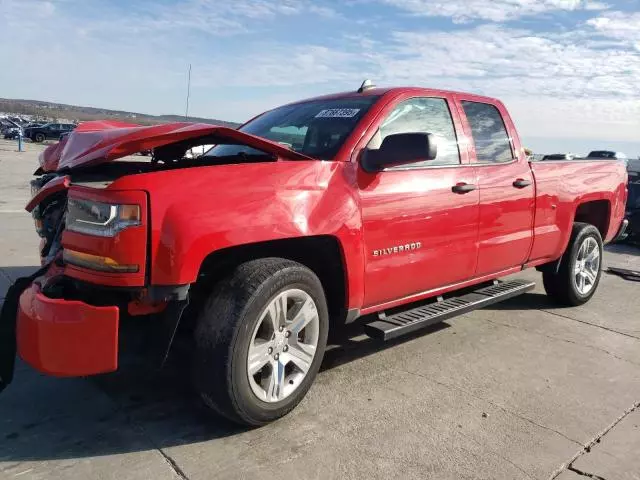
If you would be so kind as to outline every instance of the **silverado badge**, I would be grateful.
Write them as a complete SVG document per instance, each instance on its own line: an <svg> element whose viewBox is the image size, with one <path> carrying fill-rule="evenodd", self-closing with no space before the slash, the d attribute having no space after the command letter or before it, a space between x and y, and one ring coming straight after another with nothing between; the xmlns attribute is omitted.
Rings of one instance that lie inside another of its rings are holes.
<svg viewBox="0 0 640 480"><path fill-rule="evenodd" d="M413 242L413 243L397 246L375 250L373 252L374 257L380 256L384 256L398 253L402 253L415 250L420 249L422 246L421 242Z"/></svg>

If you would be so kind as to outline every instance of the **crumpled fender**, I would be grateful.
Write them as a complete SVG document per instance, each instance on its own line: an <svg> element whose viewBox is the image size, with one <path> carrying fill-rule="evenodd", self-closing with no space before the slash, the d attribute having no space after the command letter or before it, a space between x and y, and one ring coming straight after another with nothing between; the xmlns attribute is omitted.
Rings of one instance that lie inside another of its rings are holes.
<svg viewBox="0 0 640 480"><path fill-rule="evenodd" d="M45 172L53 172L57 170L60 160L63 151L71 134L64 136L59 142L47 147L39 156L39 162L41 169ZM72 132L91 132L117 128L123 128L140 127L140 125L126 122L114 121L87 121L79 124Z"/></svg>

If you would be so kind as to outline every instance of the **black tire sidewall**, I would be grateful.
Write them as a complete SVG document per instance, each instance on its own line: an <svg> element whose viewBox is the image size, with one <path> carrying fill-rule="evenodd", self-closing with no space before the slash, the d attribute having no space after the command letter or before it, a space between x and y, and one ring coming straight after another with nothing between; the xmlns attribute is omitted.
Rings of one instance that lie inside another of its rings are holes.
<svg viewBox="0 0 640 480"><path fill-rule="evenodd" d="M264 425L285 415L301 401L311 386L320 367L326 346L329 326L328 308L322 284L314 273L303 265L284 259L268 258L243 264L225 280L221 281L211 294L198 319L195 332L194 379L196 387L205 404L218 413L237 423L253 426ZM307 292L315 302L319 317L319 333L316 354L309 371L296 391L280 402L269 403L261 400L254 394L249 383L247 368L247 355L253 332L263 310L274 297L284 290L296 288Z"/></svg>
<svg viewBox="0 0 640 480"><path fill-rule="evenodd" d="M44 135L40 133L38 133L34 135L34 141L38 143L44 141Z"/></svg>
<svg viewBox="0 0 640 480"><path fill-rule="evenodd" d="M284 415L297 405L307 393L316 376L320 366L326 345L329 321L325 298L320 282L309 277L310 272L300 269L289 269L281 274L271 278L264 283L254 297L253 301L247 306L244 317L239 323L232 350L231 375L231 387L238 408L244 412L243 417L254 419L255 423L260 424L271 421ZM299 289L304 291L310 295L315 303L319 314L319 337L315 356L309 371L296 391L281 401L272 403L265 402L256 397L250 386L247 370L248 351L254 329L259 320L259 316L272 299L285 290Z"/></svg>
<svg viewBox="0 0 640 480"><path fill-rule="evenodd" d="M603 253L603 243L599 232L596 227L589 225L581 225L574 234L570 251L563 273L563 281L567 282L568 301L573 305L580 305L585 303L590 300L597 290L602 275ZM588 293L582 294L577 290L573 273L580 248L585 240L590 237L594 238L598 245L600 256L600 262L598 271L594 285Z"/></svg>

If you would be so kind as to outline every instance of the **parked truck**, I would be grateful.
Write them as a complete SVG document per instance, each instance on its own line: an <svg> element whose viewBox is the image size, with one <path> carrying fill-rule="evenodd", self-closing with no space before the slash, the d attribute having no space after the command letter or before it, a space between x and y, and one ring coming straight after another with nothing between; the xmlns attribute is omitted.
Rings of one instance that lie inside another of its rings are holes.
<svg viewBox="0 0 640 480"><path fill-rule="evenodd" d="M75 124L65 123L46 123L48 124L31 126L24 129L24 136L31 139L34 142L39 143L49 139L60 140L62 136L67 134L72 131L76 126Z"/></svg>
<svg viewBox="0 0 640 480"><path fill-rule="evenodd" d="M165 358L177 329L190 329L193 344L192 375L197 392L209 408L239 423L259 426L289 413L305 396L320 369L329 331L364 317L366 334L384 341L531 290L531 281L497 279L534 267L541 271L546 293L557 303L572 306L584 304L595 294L601 276L603 245L622 233L625 210L627 173L619 161L596 160L528 162L511 118L502 102L483 96L422 88L367 88L366 84L358 90L301 101L273 109L234 129L202 124L176 123L146 127L87 123L43 152L27 210L33 214L41 243L42 268L31 277L20 279L6 297L1 323L4 357L0 362L0 376L5 385L12 379L14 352L37 371L56 376L89 376L117 370L119 353L119 326L125 317L152 314L148 336L162 338ZM186 158L185 152L200 145L216 145L198 158ZM153 148L152 160L129 155Z"/></svg>

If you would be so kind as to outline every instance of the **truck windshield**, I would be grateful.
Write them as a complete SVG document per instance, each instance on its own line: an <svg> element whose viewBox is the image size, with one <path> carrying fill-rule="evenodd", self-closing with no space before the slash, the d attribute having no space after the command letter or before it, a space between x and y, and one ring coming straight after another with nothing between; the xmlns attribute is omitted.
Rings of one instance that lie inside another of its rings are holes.
<svg viewBox="0 0 640 480"><path fill-rule="evenodd" d="M312 101L283 106L267 112L241 127L240 131L258 136L281 144L297 152L322 160L332 160L360 120L379 97L375 96L363 96L359 97ZM208 151L204 156L221 157L244 155L259 155L264 153L256 149L243 145L219 144Z"/></svg>

